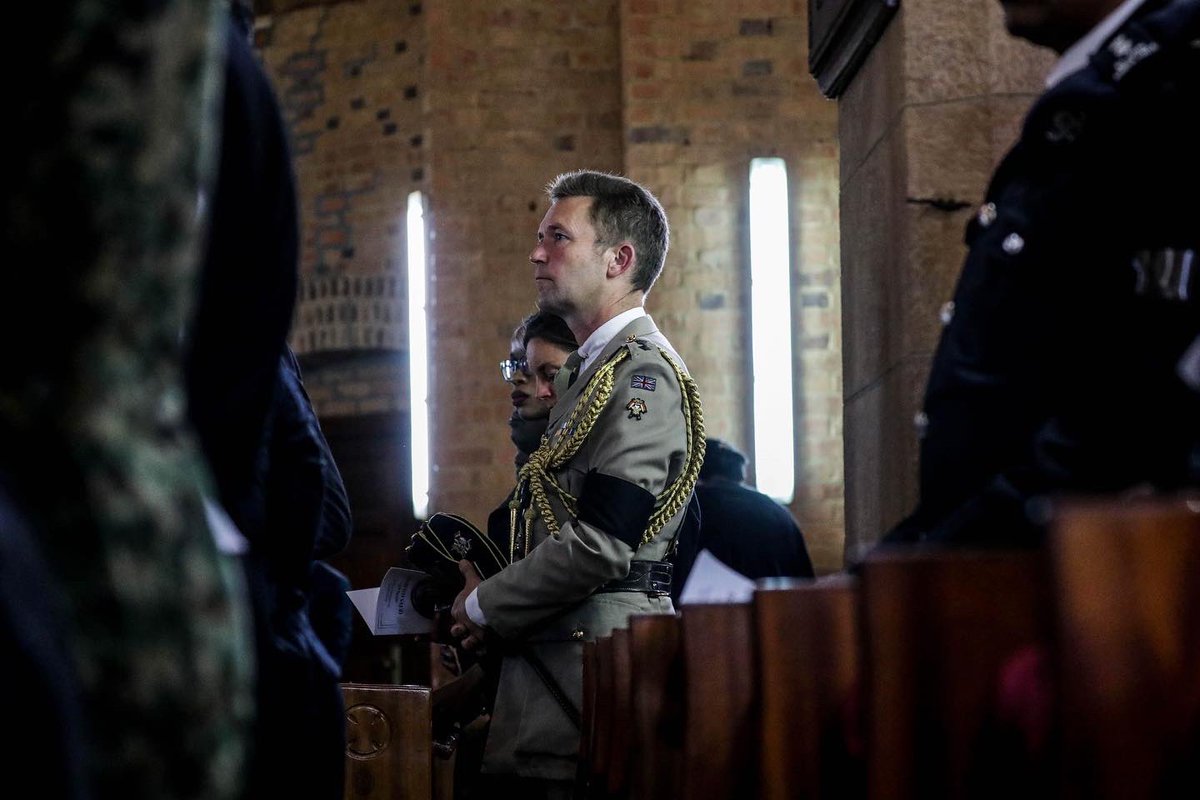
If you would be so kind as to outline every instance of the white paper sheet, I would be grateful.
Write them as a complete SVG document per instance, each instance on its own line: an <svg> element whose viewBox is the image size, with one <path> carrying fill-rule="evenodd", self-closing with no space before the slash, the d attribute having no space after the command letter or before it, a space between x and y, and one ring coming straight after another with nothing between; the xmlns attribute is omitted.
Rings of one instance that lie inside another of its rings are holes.
<svg viewBox="0 0 1200 800"><path fill-rule="evenodd" d="M706 603L742 603L751 601L755 587L755 582L730 568L710 553L706 548L698 554L679 598L679 605Z"/></svg>

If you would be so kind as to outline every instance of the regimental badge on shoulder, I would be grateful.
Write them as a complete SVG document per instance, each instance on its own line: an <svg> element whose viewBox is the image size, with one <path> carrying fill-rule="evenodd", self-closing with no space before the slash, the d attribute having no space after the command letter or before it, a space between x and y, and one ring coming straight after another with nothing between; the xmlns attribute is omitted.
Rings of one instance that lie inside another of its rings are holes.
<svg viewBox="0 0 1200 800"><path fill-rule="evenodd" d="M630 400L624 408L629 412L628 418L631 419L641 420L642 416L648 412L647 406L644 400L635 397Z"/></svg>
<svg viewBox="0 0 1200 800"><path fill-rule="evenodd" d="M641 389L652 392L656 391L657 378L643 375L634 375L631 379L630 388L637 389Z"/></svg>

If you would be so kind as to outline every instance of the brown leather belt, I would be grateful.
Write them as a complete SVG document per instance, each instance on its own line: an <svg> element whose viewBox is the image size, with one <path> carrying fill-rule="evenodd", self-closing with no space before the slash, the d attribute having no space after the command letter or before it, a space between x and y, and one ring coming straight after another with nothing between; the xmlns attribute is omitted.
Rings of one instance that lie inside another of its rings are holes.
<svg viewBox="0 0 1200 800"><path fill-rule="evenodd" d="M673 564L663 561L633 560L630 565L630 571L626 577L610 581L596 590L597 593L625 592L644 593L651 596L664 596L670 593Z"/></svg>

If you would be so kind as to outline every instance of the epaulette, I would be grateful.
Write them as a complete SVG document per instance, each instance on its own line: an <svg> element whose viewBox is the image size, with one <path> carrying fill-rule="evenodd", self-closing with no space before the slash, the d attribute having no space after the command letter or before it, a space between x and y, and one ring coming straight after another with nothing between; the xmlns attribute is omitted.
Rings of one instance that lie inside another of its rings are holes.
<svg viewBox="0 0 1200 800"><path fill-rule="evenodd" d="M624 344L632 355L637 355L637 351L648 351L653 352L660 349L658 346L646 339L641 337L631 335L626 337Z"/></svg>

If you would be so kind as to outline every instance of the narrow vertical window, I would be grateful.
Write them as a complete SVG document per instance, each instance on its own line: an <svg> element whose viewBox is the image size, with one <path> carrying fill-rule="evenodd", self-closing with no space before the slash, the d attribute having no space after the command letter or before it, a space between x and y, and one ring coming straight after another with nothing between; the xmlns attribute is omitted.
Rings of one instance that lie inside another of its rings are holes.
<svg viewBox="0 0 1200 800"><path fill-rule="evenodd" d="M782 158L756 158L751 160L749 183L754 455L754 469L757 489L782 502L790 504L794 491L791 292L790 267L789 202L786 166Z"/></svg>
<svg viewBox="0 0 1200 800"><path fill-rule="evenodd" d="M410 396L410 440L413 514L417 519L423 518L427 515L430 478L429 449L428 366L428 352L426 306L426 238L423 197L420 191L413 191L408 195L407 212L407 237L409 378Z"/></svg>

